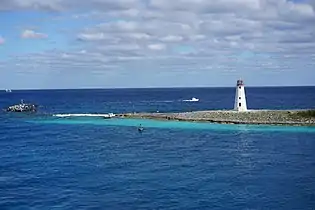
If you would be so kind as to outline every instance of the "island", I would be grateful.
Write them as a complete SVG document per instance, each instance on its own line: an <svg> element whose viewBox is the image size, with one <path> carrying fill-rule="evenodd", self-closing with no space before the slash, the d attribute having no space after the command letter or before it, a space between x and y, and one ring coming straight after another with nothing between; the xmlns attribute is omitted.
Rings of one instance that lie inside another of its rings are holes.
<svg viewBox="0 0 315 210"><path fill-rule="evenodd" d="M160 120L173 120L182 121L205 122L217 123L230 124L257 124L280 125L288 125L311 126L315 126L315 110L310 109L308 110L269 110L261 109L257 110L247 109L247 103L245 91L245 85L243 80L239 79L236 83L234 105L234 110L219 110L197 111L188 112L172 113L133 113L121 114L117 117L132 118L140 118Z"/></svg>
<svg viewBox="0 0 315 210"><path fill-rule="evenodd" d="M208 111L194 111L190 112L170 113L132 113L118 114L117 117L124 118L145 119L164 120L183 121L202 122L206 122L228 124L254 124L285 125L308 126L315 126L315 110L248 110L244 112L240 112L233 110L210 110Z"/></svg>
<svg viewBox="0 0 315 210"><path fill-rule="evenodd" d="M140 118L162 120L190 121L199 122L206 122L228 124L258 124L281 125L315 126L315 110L311 109L307 110L269 110L261 109L257 110L247 109L247 101L245 91L245 86L243 80L239 79L236 84L236 88L234 104L234 110L219 110L197 111L188 112L172 113L130 113L117 115L118 117L129 118ZM199 102L199 100L195 102Z"/></svg>

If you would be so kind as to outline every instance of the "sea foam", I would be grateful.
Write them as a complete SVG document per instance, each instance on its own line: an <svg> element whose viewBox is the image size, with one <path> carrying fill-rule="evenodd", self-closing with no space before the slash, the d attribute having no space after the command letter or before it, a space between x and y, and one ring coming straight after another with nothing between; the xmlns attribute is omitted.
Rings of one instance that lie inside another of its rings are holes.
<svg viewBox="0 0 315 210"><path fill-rule="evenodd" d="M109 114L54 114L53 116L62 118L67 117L112 117L116 116L112 113L107 113Z"/></svg>

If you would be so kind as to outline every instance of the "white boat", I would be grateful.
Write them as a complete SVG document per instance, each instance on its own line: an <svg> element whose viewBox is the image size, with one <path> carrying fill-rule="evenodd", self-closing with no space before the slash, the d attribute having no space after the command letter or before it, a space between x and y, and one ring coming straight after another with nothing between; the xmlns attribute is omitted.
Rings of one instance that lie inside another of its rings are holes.
<svg viewBox="0 0 315 210"><path fill-rule="evenodd" d="M13 92L11 91L13 90L9 89L4 90L9 93L9 92Z"/></svg>
<svg viewBox="0 0 315 210"><path fill-rule="evenodd" d="M183 101L190 102L198 102L199 100L200 99L194 97L191 99L187 100L183 100Z"/></svg>

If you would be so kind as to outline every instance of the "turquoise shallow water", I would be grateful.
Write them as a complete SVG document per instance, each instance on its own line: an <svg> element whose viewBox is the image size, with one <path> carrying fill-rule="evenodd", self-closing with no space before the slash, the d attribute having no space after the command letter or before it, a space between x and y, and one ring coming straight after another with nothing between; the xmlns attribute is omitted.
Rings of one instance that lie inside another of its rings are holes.
<svg viewBox="0 0 315 210"><path fill-rule="evenodd" d="M68 124L75 125L86 124L98 126L120 126L137 127L141 124L145 128L176 129L195 129L221 131L248 131L255 132L253 131L266 132L298 132L315 133L315 126L289 126L267 125L239 125L225 124L207 123L193 122L171 121L164 121L144 119L119 119L115 118L109 119L104 119L97 117L77 117L65 118L51 117L51 118L31 120L27 122L39 123L43 123L50 124L48 123L57 124L62 124L66 125Z"/></svg>

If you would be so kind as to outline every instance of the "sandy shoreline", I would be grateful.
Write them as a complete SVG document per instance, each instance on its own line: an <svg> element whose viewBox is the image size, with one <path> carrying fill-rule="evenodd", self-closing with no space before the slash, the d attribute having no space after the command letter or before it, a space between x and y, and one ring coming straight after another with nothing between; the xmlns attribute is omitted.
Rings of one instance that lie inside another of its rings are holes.
<svg viewBox="0 0 315 210"><path fill-rule="evenodd" d="M206 122L228 124L248 124L281 125L309 126L315 126L315 117L307 117L299 115L299 113L307 111L308 110L250 110L246 112L239 112L231 110L210 110L208 111L199 111L176 113L133 113L119 114L118 117L127 118L135 118L163 120L187 121L198 122Z"/></svg>

